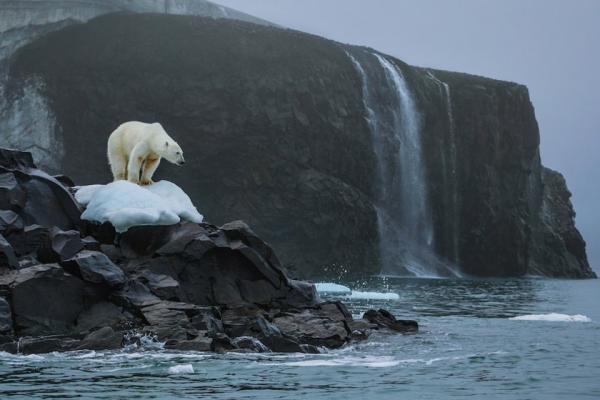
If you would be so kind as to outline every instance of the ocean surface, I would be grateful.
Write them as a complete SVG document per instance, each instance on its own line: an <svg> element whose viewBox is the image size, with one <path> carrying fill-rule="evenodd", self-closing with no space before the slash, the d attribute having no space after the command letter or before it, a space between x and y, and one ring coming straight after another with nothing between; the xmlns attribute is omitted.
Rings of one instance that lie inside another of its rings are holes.
<svg viewBox="0 0 600 400"><path fill-rule="evenodd" d="M321 285L320 290L331 290L323 298L345 298L353 314L357 316L369 308L386 307L399 317L419 320L421 332L413 335L374 334L368 341L318 355L268 353L258 354L216 354L165 351L155 344L146 348L107 352L87 351L24 356L0 353L0 398L46 398L145 399L159 398L268 399L436 399L455 398L496 399L600 399L600 280L574 281L537 279L491 280L378 279L358 284L343 284L354 290Z"/></svg>

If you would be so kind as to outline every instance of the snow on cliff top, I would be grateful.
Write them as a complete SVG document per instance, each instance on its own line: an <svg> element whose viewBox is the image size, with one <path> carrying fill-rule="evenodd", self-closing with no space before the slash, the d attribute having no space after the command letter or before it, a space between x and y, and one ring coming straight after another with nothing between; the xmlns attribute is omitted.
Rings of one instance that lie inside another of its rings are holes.
<svg viewBox="0 0 600 400"><path fill-rule="evenodd" d="M115 228L117 232L126 232L131 226L150 225L172 225L184 220L199 223L203 221L203 216L198 212L185 192L175 184L163 180L147 186L142 186L126 181L116 181L106 185L92 185L79 187L75 195L76 200L87 207L82 215L82 219L100 222L110 222Z"/></svg>

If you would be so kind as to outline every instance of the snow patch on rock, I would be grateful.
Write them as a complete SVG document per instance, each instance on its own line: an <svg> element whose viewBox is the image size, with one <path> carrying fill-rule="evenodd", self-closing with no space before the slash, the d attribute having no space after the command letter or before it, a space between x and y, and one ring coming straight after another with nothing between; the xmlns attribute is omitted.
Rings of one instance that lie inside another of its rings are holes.
<svg viewBox="0 0 600 400"><path fill-rule="evenodd" d="M203 217L197 210L185 192L176 185L168 181L160 181L148 186L142 186L126 181L116 181L106 185L93 185L78 187L75 197L78 202L87 207L82 215L82 219L101 223L110 222L115 228L117 232L126 232L130 227L145 225L171 225L179 223L182 219L199 224L203 221Z"/></svg>

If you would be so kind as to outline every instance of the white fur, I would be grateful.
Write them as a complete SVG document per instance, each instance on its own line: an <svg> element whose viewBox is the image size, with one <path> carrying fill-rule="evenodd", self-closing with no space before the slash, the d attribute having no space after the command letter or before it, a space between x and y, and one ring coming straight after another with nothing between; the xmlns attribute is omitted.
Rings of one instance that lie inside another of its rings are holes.
<svg viewBox="0 0 600 400"><path fill-rule="evenodd" d="M169 162L179 165L184 164L183 152L180 146L170 137L159 123L146 123L135 121L131 121L122 124L112 132L108 140L107 154L114 180L126 180L138 184L147 185L153 183L152 177L160 162L161 158L165 158Z"/></svg>

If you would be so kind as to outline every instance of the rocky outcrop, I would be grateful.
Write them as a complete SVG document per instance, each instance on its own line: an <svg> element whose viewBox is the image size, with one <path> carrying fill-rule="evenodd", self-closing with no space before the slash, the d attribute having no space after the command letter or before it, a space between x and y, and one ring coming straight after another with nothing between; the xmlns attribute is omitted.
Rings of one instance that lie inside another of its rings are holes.
<svg viewBox="0 0 600 400"><path fill-rule="evenodd" d="M387 231L380 229L379 194L384 190L378 177L387 160L377 156L363 94L361 77L348 54L364 62L375 88L373 99L385 109L393 105L381 65L375 65L374 50L347 46L303 33L244 22L180 16L150 15L110 15L54 32L22 48L11 60L7 96L17 99L25 97L33 81L40 82L40 93L57 120L53 132L64 156L57 158L62 170L82 184L106 181L111 176L104 162L92 163L88 160L105 160L106 137L117 125L126 120L160 121L184 148L188 162L182 170L163 164L156 174L180 183L211 220L219 224L242 218L273 245L288 270L296 276L367 275L382 271L381 243ZM481 276L523 276L529 274L566 277L593 277L585 259L584 244L572 221L543 214L552 185L545 184L539 154L539 133L532 104L525 86L470 75L412 67L396 59L377 53L401 71L414 99L422 138L424 178L432 230L426 260L454 265L462 274ZM566 244L548 252L545 237L558 234ZM550 214L558 208L546 207Z"/></svg>
<svg viewBox="0 0 600 400"><path fill-rule="evenodd" d="M243 222L235 221L220 226L185 222L166 227L138 226L118 235L111 225L87 222L80 219L81 209L72 196L68 178L56 179L36 168L30 154L0 148L0 170L6 190L0 191L1 216L0 281L0 351L31 353L85 349L100 350L120 348L144 337L163 343L167 349L207 351L281 351L318 352L321 347L335 348L366 337L374 329L399 330L383 320L355 321L341 302L320 303L313 284L288 278L273 250ZM416 327L416 322L406 322L407 326ZM414 332L413 328L400 331Z"/></svg>

